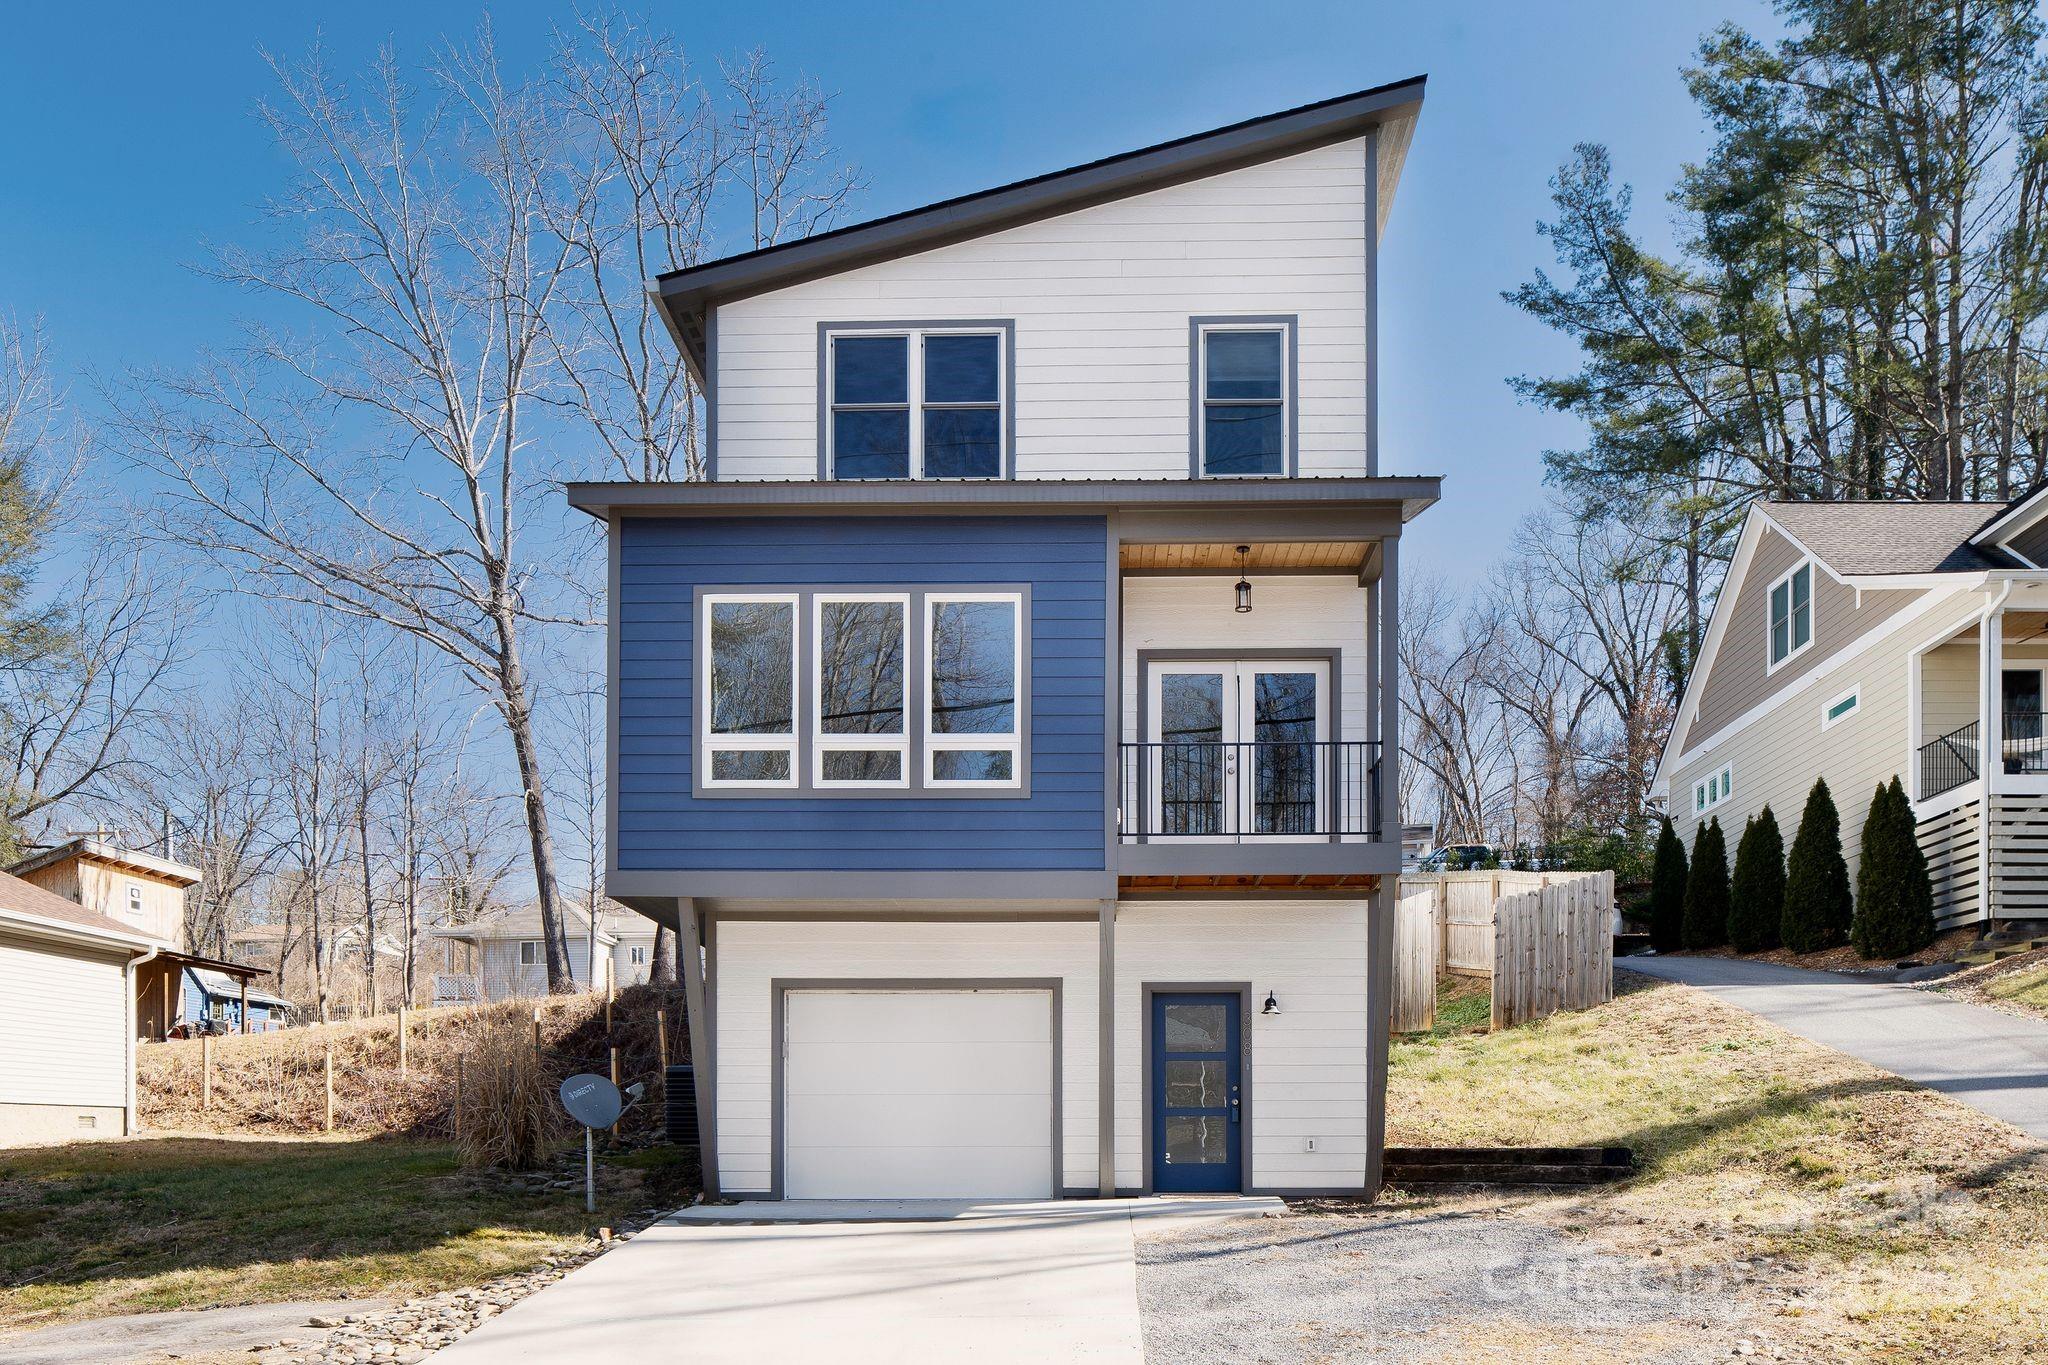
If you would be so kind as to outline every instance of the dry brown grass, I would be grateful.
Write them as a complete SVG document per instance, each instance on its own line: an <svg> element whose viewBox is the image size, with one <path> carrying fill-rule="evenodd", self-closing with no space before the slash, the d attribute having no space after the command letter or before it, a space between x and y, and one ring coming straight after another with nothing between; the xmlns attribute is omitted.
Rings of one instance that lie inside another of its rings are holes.
<svg viewBox="0 0 2048 1365"><path fill-rule="evenodd" d="M1801 954L1782 948L1744 955L1729 947L1685 951L1676 955L1733 958L1744 960L1770 962L1816 970L1854 971L1888 967L1903 958L1864 959L1851 946L1843 945L1813 953ZM1971 925L1943 931L1928 948L1908 956L1910 960L1927 964L1952 961L1974 950L1979 934L1979 926Z"/></svg>
<svg viewBox="0 0 2048 1365"><path fill-rule="evenodd" d="M1638 1152L1645 1170L1636 1181L1579 1194L1490 1200L1624 1248L1747 1283L1759 1257L1771 1266L1770 1306L1778 1335L1826 1358L2003 1360L2048 1351L2038 1306L2048 1286L2048 1149L1987 1115L1803 1040L1704 993L1623 974L1624 989L1611 1004L1504 1033L1397 1041L1389 1101L1390 1141L1404 1143L1625 1144Z"/></svg>
<svg viewBox="0 0 2048 1365"><path fill-rule="evenodd" d="M454 1118L463 1165L471 1168L532 1169L542 1164L553 1144L571 1128L560 1114L556 1097L532 1041L530 1025L519 1020L484 1017L464 1021L467 1038L463 1079L456 1096Z"/></svg>

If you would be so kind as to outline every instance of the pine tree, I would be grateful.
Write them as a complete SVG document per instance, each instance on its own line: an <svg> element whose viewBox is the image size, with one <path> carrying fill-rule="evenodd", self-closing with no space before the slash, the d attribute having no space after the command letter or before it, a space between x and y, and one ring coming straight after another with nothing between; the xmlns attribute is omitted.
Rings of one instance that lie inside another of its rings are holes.
<svg viewBox="0 0 2048 1365"><path fill-rule="evenodd" d="M1674 951L1683 946L1683 919L1688 867L1684 846L1668 817L1663 820L1655 850L1649 906L1649 928L1652 945L1658 952Z"/></svg>
<svg viewBox="0 0 2048 1365"><path fill-rule="evenodd" d="M1901 784L1895 776L1889 784L1877 787L1865 822L1856 885L1856 908L1851 938L1859 954L1866 958L1897 958L1927 946L1935 936L1932 895L1925 859L1917 843L1916 823Z"/></svg>
<svg viewBox="0 0 2048 1365"><path fill-rule="evenodd" d="M1732 881L1728 929L1729 942L1740 952L1758 952L1779 946L1786 880L1783 842L1774 814L1767 805L1746 827L1737 851Z"/></svg>
<svg viewBox="0 0 2048 1365"><path fill-rule="evenodd" d="M1725 838L1716 817L1697 833L1685 894L1683 922L1683 944L1688 950L1720 946L1726 941L1729 912L1730 888Z"/></svg>
<svg viewBox="0 0 2048 1365"><path fill-rule="evenodd" d="M1841 847L1839 817L1824 779L1817 779L1808 799L1788 858L1781 935L1784 945L1798 953L1816 952L1842 943L1854 914L1848 874Z"/></svg>

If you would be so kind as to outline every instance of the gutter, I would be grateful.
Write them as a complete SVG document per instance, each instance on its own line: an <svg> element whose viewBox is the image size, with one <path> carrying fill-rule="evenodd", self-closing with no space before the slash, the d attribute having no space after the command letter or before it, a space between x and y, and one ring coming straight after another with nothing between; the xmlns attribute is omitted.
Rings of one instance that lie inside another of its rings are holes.
<svg viewBox="0 0 2048 1365"><path fill-rule="evenodd" d="M2002 766L2002 707L1994 713L2001 723L1994 726L1988 717L1985 726L1983 770L1983 795L1978 834L1980 915L1988 930L1995 923L1991 832L1995 797L1994 775ZM1996 598L1987 605L1980 619L1980 672L1991 657L1990 632L2016 585L2014 579L2006 578ZM1999 684L1988 676L1979 679L1980 705L1994 695L1991 689ZM1989 591L1988 574L1984 590Z"/></svg>

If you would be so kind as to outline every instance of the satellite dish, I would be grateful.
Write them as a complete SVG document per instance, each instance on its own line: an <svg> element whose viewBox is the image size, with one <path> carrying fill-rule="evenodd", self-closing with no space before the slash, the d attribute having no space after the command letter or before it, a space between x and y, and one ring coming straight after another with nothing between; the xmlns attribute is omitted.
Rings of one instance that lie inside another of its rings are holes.
<svg viewBox="0 0 2048 1365"><path fill-rule="evenodd" d="M588 1128L606 1128L616 1122L622 1111L622 1101L617 1087L607 1078L593 1073L581 1073L570 1077L562 1083L559 1093L561 1101L568 1112L578 1123Z"/></svg>

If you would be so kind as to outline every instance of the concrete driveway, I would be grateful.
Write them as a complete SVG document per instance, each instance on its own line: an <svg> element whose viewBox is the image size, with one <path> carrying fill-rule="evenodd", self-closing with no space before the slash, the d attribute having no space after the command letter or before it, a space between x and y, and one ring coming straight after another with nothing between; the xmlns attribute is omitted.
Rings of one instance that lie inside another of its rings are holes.
<svg viewBox="0 0 2048 1365"><path fill-rule="evenodd" d="M678 1361L1039 1362L1050 1360L1138 1364L1144 1359L1137 1294L1134 1226L1140 1222L1256 1215L1281 1208L1279 1201L1142 1199L1015 1204L785 1202L692 1208L658 1225L515 1306L431 1359L451 1365L522 1361L580 1362Z"/></svg>
<svg viewBox="0 0 2048 1365"><path fill-rule="evenodd" d="M1618 959L1616 967L1693 985L1762 1016L1806 1038L1953 1097L2048 1142L2048 1023L2012 1016L1910 986L1858 981L1847 975L1748 961L1708 957L1655 956Z"/></svg>

